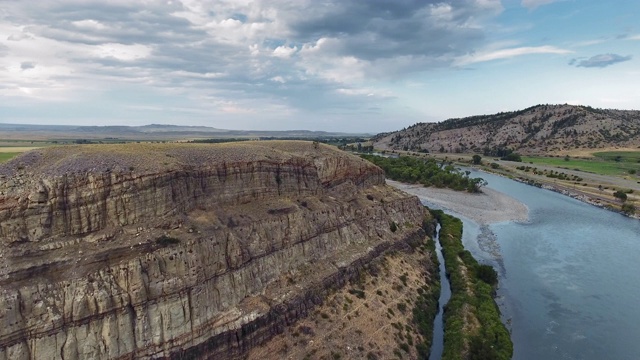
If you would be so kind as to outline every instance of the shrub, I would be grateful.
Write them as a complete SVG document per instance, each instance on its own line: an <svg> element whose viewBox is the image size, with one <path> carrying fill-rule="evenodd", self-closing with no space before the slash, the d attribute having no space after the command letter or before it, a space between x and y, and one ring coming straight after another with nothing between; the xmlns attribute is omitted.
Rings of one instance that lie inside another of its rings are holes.
<svg viewBox="0 0 640 360"><path fill-rule="evenodd" d="M366 296L364 291L357 289L349 289L348 292L353 295L361 299L364 299Z"/></svg>
<svg viewBox="0 0 640 360"><path fill-rule="evenodd" d="M397 306L398 310L402 313L405 313L406 311L406 304L402 303L398 303Z"/></svg>
<svg viewBox="0 0 640 360"><path fill-rule="evenodd" d="M632 204L628 203L624 203L621 208L622 212L626 214L631 215L635 214L636 210L636 207Z"/></svg>
<svg viewBox="0 0 640 360"><path fill-rule="evenodd" d="M501 160L513 161L518 162L522 162L521 156L519 154L515 153L511 153L501 158Z"/></svg>
<svg viewBox="0 0 640 360"><path fill-rule="evenodd" d="M407 279L408 281L407 275L409 274L405 273L399 277L402 282L404 286L407 286Z"/></svg>
<svg viewBox="0 0 640 360"><path fill-rule="evenodd" d="M393 220L390 224L390 229L392 232L396 232L398 228L396 222L394 221ZM626 197L626 194L625 195Z"/></svg>
<svg viewBox="0 0 640 360"><path fill-rule="evenodd" d="M490 285L493 286L497 285L498 281L498 278L497 273L493 267L489 265L479 265L476 269L477 277L481 280Z"/></svg>
<svg viewBox="0 0 640 360"><path fill-rule="evenodd" d="M162 235L156 239L156 243L164 247L180 243L180 240L176 238L170 237L166 235Z"/></svg>

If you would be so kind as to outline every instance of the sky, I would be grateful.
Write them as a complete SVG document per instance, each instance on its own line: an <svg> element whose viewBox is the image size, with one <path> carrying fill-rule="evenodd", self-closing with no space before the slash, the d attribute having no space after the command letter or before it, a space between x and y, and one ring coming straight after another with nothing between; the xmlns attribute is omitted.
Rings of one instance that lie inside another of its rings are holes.
<svg viewBox="0 0 640 360"><path fill-rule="evenodd" d="M106 1L67 0L24 1L0 0L0 123L92 125L132 125L163 124L209 126L223 129L290 130L297 129L371 133L397 130L418 122L434 122L451 118L518 110L538 104L579 104L601 108L640 109L640 1L564 0L237 0L199 1L112 0Z"/></svg>

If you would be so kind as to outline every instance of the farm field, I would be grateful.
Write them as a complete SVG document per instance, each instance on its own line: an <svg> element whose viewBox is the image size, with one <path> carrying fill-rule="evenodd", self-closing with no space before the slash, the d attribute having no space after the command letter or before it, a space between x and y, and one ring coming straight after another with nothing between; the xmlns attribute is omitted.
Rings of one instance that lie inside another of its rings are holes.
<svg viewBox="0 0 640 360"><path fill-rule="evenodd" d="M22 141L0 141L0 163L7 161L23 153L23 152L44 147L42 146L35 146L31 145L32 142ZM45 146L50 144L46 143L47 145L43 145ZM32 146L26 146L30 145Z"/></svg>
<svg viewBox="0 0 640 360"><path fill-rule="evenodd" d="M5 162L16 156L20 154L22 152L1 152L0 150L0 163Z"/></svg>
<svg viewBox="0 0 640 360"><path fill-rule="evenodd" d="M594 158L575 158L528 156L523 156L521 160L525 163L530 163L534 165L552 166L559 168L583 171L603 175L624 176L634 171L640 173L640 152L599 152L593 154Z"/></svg>

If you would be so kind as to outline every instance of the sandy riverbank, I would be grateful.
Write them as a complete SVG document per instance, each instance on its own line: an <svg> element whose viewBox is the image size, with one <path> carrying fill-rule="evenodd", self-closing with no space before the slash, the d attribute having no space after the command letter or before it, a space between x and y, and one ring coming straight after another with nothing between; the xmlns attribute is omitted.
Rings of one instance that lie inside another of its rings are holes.
<svg viewBox="0 0 640 360"><path fill-rule="evenodd" d="M482 193L473 194L465 192L456 191L431 187L427 188L420 185L402 183L391 180L386 180L388 184L413 195L444 208L452 211L471 219L480 224L486 224L507 221L528 221L528 209L526 205L507 195L486 187L482 189Z"/></svg>

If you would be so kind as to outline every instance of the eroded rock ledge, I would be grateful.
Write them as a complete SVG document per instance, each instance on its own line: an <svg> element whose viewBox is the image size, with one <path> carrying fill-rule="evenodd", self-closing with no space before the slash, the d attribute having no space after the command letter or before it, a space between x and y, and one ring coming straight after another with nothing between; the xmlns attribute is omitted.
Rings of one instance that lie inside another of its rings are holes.
<svg viewBox="0 0 640 360"><path fill-rule="evenodd" d="M406 242L425 235L421 227L424 215L419 199L385 186L383 171L369 163L323 145L301 142L245 142L236 144L206 145L147 144L59 147L31 152L0 166L0 359L169 358L220 356L228 358L239 356L306 314L314 306L322 302L325 293L344 284L370 260L390 249L405 248ZM398 231L390 231L390 222L398 223Z"/></svg>

